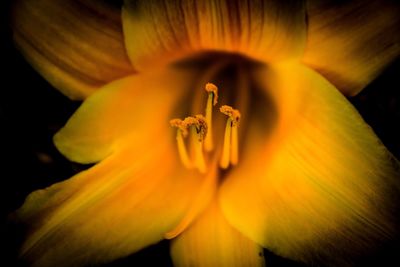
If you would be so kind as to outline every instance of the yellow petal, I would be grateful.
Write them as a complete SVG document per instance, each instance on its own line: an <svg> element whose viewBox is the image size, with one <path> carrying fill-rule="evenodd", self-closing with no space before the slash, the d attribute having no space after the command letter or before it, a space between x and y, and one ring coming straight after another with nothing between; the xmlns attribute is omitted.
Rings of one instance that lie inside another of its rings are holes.
<svg viewBox="0 0 400 267"><path fill-rule="evenodd" d="M228 267L257 266L265 266L263 254L263 249L252 241L245 237L230 225L223 216L215 199L208 209L184 232L178 237L172 241L171 250L171 255L175 266L200 266L205 267L224 266Z"/></svg>
<svg viewBox="0 0 400 267"><path fill-rule="evenodd" d="M278 1L233 1L229 0L209 1L132 1L126 0L124 5L122 16L125 41L129 56L134 66L139 69L151 68L156 64L166 64L170 62L196 53L213 51L238 53L262 61L273 61L290 58L297 58L302 55L305 42L306 31L305 20L305 4L301 1L293 1L289 4Z"/></svg>
<svg viewBox="0 0 400 267"><path fill-rule="evenodd" d="M203 177L200 185L198 186L196 194L193 196L193 200L189 208L182 219L176 227L167 233L166 232L165 238L171 239L177 236L187 229L187 228L197 217L201 213L208 207L210 203L214 198L217 186L218 178L217 173L218 169L215 162L208 173Z"/></svg>
<svg viewBox="0 0 400 267"><path fill-rule="evenodd" d="M345 97L321 76L304 66L289 63L285 65L273 66L269 70L259 72L259 81L274 101L277 112L277 120L272 126L272 132L268 136L265 131L267 121L260 121L261 115L252 121L240 163L227 178L221 188L220 199L223 213L232 225L254 241L283 256L315 264L346 266L346 260L353 259L358 255L365 255L381 245L381 240L390 239L396 228L393 218L393 208L396 204L399 188L399 174L395 169L396 162Z"/></svg>
<svg viewBox="0 0 400 267"><path fill-rule="evenodd" d="M382 72L386 66L400 55L400 5L392 1L363 1L310 1L308 5L308 40L303 62L321 73L345 94L350 96L355 95Z"/></svg>
<svg viewBox="0 0 400 267"><path fill-rule="evenodd" d="M149 73L131 76L108 84L87 99L63 128L54 136L54 141L58 149L70 160L82 163L90 163L99 161L114 151L124 147L129 140L136 141L133 149L137 150L142 146L155 141L161 136L171 132L169 128L169 119L174 117L173 113L177 103L181 104L182 93L190 87L190 82L193 82L196 73L188 71L162 69L153 71Z"/></svg>
<svg viewBox="0 0 400 267"><path fill-rule="evenodd" d="M201 175L194 171L190 172L180 168L180 163L171 151L175 148L169 137L169 135L148 145L146 150L136 151L128 147L123 151L119 151L92 168L49 188L32 193L21 208L16 214L18 219L29 226L30 232L22 248L21 257L32 266L42 267L51 266L84 266L107 262L119 257L123 257L140 249L163 239L166 232L174 228L183 217L193 198L202 179Z"/></svg>
<svg viewBox="0 0 400 267"><path fill-rule="evenodd" d="M20 0L15 3L12 16L12 24L16 45L32 66L37 70L55 87L72 99L83 99L104 84L133 72L124 48L120 15L120 8L108 4L104 1L63 1L41 0Z"/></svg>

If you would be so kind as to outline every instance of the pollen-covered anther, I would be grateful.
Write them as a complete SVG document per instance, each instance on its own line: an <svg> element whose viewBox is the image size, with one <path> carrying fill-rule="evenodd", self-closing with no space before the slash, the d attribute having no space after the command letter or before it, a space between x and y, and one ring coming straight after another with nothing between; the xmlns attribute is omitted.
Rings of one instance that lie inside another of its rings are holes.
<svg viewBox="0 0 400 267"><path fill-rule="evenodd" d="M208 126L206 121L203 115L197 115L189 117L188 117L182 122L184 127L187 129L193 126L196 131L196 134L199 140L197 141L201 142L204 140L207 135L208 130Z"/></svg>
<svg viewBox="0 0 400 267"><path fill-rule="evenodd" d="M231 120L233 124L238 125L240 121L241 114L240 114L239 110L235 109L234 110L231 106L225 105L224 105L220 107L220 112L228 116Z"/></svg>
<svg viewBox="0 0 400 267"><path fill-rule="evenodd" d="M185 125L183 120L178 118L175 118L170 120L170 124L172 127L176 127L180 131L184 138L188 136L188 129L186 125Z"/></svg>
<svg viewBox="0 0 400 267"><path fill-rule="evenodd" d="M212 83L208 83L205 85L205 89L208 94L208 95L205 112L205 117L207 124L209 128L209 133L206 138L205 141L205 150L208 151L212 151L213 149L213 143L212 122L212 112L213 106L217 105L218 99L218 87Z"/></svg>
<svg viewBox="0 0 400 267"><path fill-rule="evenodd" d="M228 168L230 164L235 165L238 163L238 127L240 120L241 115L239 111L227 105L220 106L220 112L228 116L228 117L225 129L224 141L221 159L220 160L220 167L224 169Z"/></svg>
<svg viewBox="0 0 400 267"><path fill-rule="evenodd" d="M193 164L189 158L184 139L185 138L187 137L189 133L187 125L185 124L183 120L179 119L174 119L170 120L170 125L177 128L177 133L176 137L179 156L183 165L187 168L191 168Z"/></svg>
<svg viewBox="0 0 400 267"><path fill-rule="evenodd" d="M205 86L205 90L209 93L209 97L211 94L212 98L212 103L214 107L218 102L218 88L215 84L211 83L207 83Z"/></svg>
<svg viewBox="0 0 400 267"><path fill-rule="evenodd" d="M203 146L203 142L207 134L207 124L205 119L203 115L194 115L196 116L191 116L184 119L183 123L186 127L190 129L190 142L192 157L194 165L200 172L205 173L206 171L206 165L204 157Z"/></svg>

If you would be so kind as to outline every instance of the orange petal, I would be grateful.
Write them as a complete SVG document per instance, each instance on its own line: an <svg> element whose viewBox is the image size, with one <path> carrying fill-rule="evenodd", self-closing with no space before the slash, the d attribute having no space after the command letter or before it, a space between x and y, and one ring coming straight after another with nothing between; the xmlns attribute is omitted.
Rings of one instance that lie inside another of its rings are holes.
<svg viewBox="0 0 400 267"><path fill-rule="evenodd" d="M178 237L172 241L171 251L171 255L175 266L202 266L206 267L221 266L231 267L254 266L265 266L263 254L263 249L252 241L246 238L228 223L222 214L215 199L210 207L183 233Z"/></svg>
<svg viewBox="0 0 400 267"><path fill-rule="evenodd" d="M267 121L260 121L261 115L253 119L239 164L227 178L221 188L220 199L222 210L229 222L249 238L283 256L310 263L337 266L346 266L346 260L355 258L360 255L367 255L371 250L380 246L384 240L390 239L396 230L393 211L399 191L399 174L396 170L396 162L345 97L320 75L304 66L289 63L273 67L259 73L259 81L274 100L278 116L271 134L267 136L264 129Z"/></svg>
<svg viewBox="0 0 400 267"><path fill-rule="evenodd" d="M309 25L307 46L303 61L307 64L321 73L345 94L350 96L355 95L382 72L387 65L400 55L400 5L394 1L366 1L358 0L356 1L309 1L308 12L308 19Z"/></svg>
<svg viewBox="0 0 400 267"><path fill-rule="evenodd" d="M84 266L102 263L127 255L164 239L164 234L174 228L183 217L202 179L201 175L196 171L189 172L180 168L180 163L171 151L175 148L169 137L165 136L147 146L147 150L136 151L127 146L124 151L119 151L90 169L79 174L66 181L56 184L46 189L37 191L30 195L22 207L17 211L16 216L19 220L28 225L31 230L22 248L21 257L32 266L44 267L49 266Z"/></svg>
<svg viewBox="0 0 400 267"><path fill-rule="evenodd" d="M124 48L120 15L120 8L108 4L104 1L63 1L41 0L19 0L15 4L12 16L12 25L16 44L31 65L37 70L55 87L72 99L84 99L98 88L108 82L133 72Z"/></svg>
<svg viewBox="0 0 400 267"><path fill-rule="evenodd" d="M134 143L134 149L139 150L142 146L158 140L161 135L173 133L169 127L169 119L173 117L176 106L182 99L182 93L188 89L196 74L189 71L161 69L149 73L131 76L108 84L87 99L64 127L54 136L54 141L58 149L70 160L82 163L90 163L98 161L129 143ZM170 142L175 142L173 137Z"/></svg>
<svg viewBox="0 0 400 267"><path fill-rule="evenodd" d="M233 1L229 0L211 1L132 1L126 0L122 15L125 41L129 56L134 66L139 69L151 68L156 64L162 65L185 57L189 55L201 52L214 51L239 53L255 59L269 62L290 58L297 58L302 55L305 42L306 31L305 20L305 4L301 1L291 1L290 5L279 1Z"/></svg>

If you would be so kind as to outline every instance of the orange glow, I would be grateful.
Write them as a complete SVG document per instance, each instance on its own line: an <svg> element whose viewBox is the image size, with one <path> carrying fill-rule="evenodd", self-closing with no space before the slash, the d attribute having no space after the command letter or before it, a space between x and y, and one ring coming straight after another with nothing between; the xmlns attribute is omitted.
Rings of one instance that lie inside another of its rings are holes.
<svg viewBox="0 0 400 267"><path fill-rule="evenodd" d="M16 42L33 66L56 87L72 99L84 99L82 105L54 137L55 146L69 160L83 164L96 163L93 167L51 187L31 193L15 216L32 227L21 250L21 257L38 267L105 263L131 254L167 238L172 240L171 257L176 266L265 266L262 247L284 257L312 264L322 262L340 266L349 258L366 253L395 232L388 196L395 194L400 187L392 157L353 107L331 82L342 84L336 76L347 79L342 91L352 95L400 51L391 38L385 39L389 53L362 68L360 63L369 62L374 50L387 51L364 44L371 36L380 36L379 24L391 29L395 18L389 15L390 23L367 22L370 26L352 39L353 31L330 38L329 34L336 24L327 22L328 32L319 27L317 12L302 1L291 1L291 5L277 1L168 1L125 1L121 10L106 12L102 4L88 4L85 10L48 0L21 0L15 13ZM362 44L367 49L353 58L343 59L343 47L357 48ZM64 14L70 24L65 24L53 14ZM80 13L90 16L88 20L76 20ZM322 75L325 70L332 78L329 82ZM306 17L310 15L311 28L307 29ZM103 27L106 20L98 14L110 19L111 24ZM316 50L320 42L324 49ZM71 29L77 29L77 37Z"/></svg>

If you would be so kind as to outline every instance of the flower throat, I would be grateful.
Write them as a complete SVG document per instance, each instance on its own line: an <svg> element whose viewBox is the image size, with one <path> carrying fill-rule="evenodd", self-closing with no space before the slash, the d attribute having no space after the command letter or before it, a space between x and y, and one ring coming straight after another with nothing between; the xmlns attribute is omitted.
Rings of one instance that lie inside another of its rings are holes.
<svg viewBox="0 0 400 267"><path fill-rule="evenodd" d="M207 170L207 163L205 159L205 153L211 153L214 149L214 143L212 121L213 109L218 103L218 87L210 82L205 85L205 90L208 95L205 111L205 115L199 114L181 119L177 118L170 121L171 126L176 127L177 131L176 137L179 156L182 163L186 168L190 169L194 168L204 174ZM225 170L231 165L236 165L238 162L238 128L241 115L239 111L227 105L222 105L219 110L228 117L226 123L222 151L219 161L219 166ZM189 145L189 149L190 155L188 152L187 145Z"/></svg>

